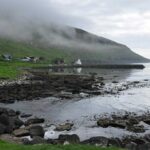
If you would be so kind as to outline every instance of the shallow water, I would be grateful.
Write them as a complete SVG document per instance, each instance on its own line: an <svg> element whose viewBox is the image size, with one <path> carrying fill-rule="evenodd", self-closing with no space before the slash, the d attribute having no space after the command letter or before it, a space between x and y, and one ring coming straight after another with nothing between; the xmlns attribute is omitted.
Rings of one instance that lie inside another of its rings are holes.
<svg viewBox="0 0 150 150"><path fill-rule="evenodd" d="M35 116L39 117L43 117L47 120L47 124L57 124L62 123L66 121L72 122L75 124L73 129L71 131L61 132L62 133L68 133L70 134L75 133L79 135L82 140L95 136L118 137L133 133L127 131L122 129L118 129L110 127L105 129L100 127L92 127L96 125L96 118L103 114L110 114L114 112L119 113L123 113L127 111L130 112L136 112L137 114L141 114L149 110L150 110L150 86L145 86L147 87L135 88L123 92L116 96L109 95L105 96L98 96L91 98L87 98L80 100L65 100L61 101L58 99L50 97L45 99L41 99L40 101L30 101L18 102L11 104L6 105L1 103L0 106L8 107L23 112L27 113L31 113ZM103 70L94 69L88 70L84 70L83 73L94 72L98 73L99 76L103 76L106 80L109 85L111 81L118 81L121 83L127 81L142 81L148 79L150 83L150 64L145 64L146 68L143 70ZM59 132L54 132L50 136L54 138L58 136ZM143 125L148 129L145 133L150 133L150 127L145 124Z"/></svg>

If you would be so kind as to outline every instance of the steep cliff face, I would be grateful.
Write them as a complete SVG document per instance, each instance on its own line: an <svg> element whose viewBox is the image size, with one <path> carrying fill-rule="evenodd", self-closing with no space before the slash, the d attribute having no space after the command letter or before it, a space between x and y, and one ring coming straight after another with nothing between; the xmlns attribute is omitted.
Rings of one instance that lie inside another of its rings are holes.
<svg viewBox="0 0 150 150"><path fill-rule="evenodd" d="M126 46L105 38L94 35L83 30L71 27L57 25L45 26L41 25L43 26L33 27L28 27L26 30L16 31L10 35L9 36L5 36L5 39L9 38L9 41L18 42L21 44L28 46L29 46L31 50L33 47L32 53L36 55L38 48L38 53L40 53L40 55L47 55L49 52L49 55L55 55L52 57L58 57L59 56L59 52L63 53L62 57L69 57L69 61L73 61L79 58L85 63L87 64L91 63L93 64L104 63L129 63L144 62L149 61L143 57L138 55L133 52ZM15 46L11 49L7 47L6 52L11 52L15 51ZM0 44L0 51L2 50L2 46L5 50L4 42ZM24 53L23 52L26 48L21 48L23 49L20 49L20 53ZM54 52L57 48L58 53ZM19 50L16 52L19 53ZM27 54L27 50L26 49L26 54ZM39 52L41 49L41 53Z"/></svg>

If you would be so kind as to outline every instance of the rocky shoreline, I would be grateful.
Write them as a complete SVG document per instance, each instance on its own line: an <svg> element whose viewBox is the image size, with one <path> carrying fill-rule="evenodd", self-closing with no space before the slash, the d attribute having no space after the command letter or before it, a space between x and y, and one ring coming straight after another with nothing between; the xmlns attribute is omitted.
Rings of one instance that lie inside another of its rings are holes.
<svg viewBox="0 0 150 150"><path fill-rule="evenodd" d="M32 100L49 97L54 97L62 99L82 99L82 98L95 96L102 95L100 96L107 95L113 95L118 94L123 91L130 89L130 88L139 87L149 86L149 84L148 80L140 81L136 81L120 83L118 81L114 81L113 80L111 84L106 84L105 80L107 80L103 77L100 77L95 74L87 75L63 74L49 74L38 72L31 72L33 73L21 79L14 81L2 81L0 84L0 103L14 103L15 101Z"/></svg>
<svg viewBox="0 0 150 150"><path fill-rule="evenodd" d="M83 141L81 141L79 136L75 134L60 134L57 139L52 139L47 137L46 135L48 131L44 128L42 124L45 122L45 118L33 118L28 115L30 114L21 114L21 112L16 111L6 108L0 108L0 138L1 140L5 140L9 142L23 144L27 145L42 144L64 144L62 145L71 144L80 144L93 145L105 147L114 146L131 150L148 150L150 147L150 134L146 134L142 136L136 135L132 136L128 136L118 139L120 138L108 138L100 136L91 138ZM148 113L141 115L137 115L133 113L126 113L125 115L121 115L113 114L109 118L107 117L99 118L97 121L97 127L101 127L106 128L110 126L117 128L121 128L129 130L131 132L139 133L140 132L145 132L146 129L142 126L139 124L142 122L147 123L145 124L150 125L150 113L146 112ZM54 130L56 130L60 132L61 133L61 131L70 130L72 129L73 124L69 123L68 123L61 125L57 126ZM26 118L25 122L22 118Z"/></svg>
<svg viewBox="0 0 150 150"><path fill-rule="evenodd" d="M94 137L81 141L79 136L75 134L61 134L62 131L71 131L74 124L69 122L63 123L64 124L55 125L54 131L60 132L58 138L54 139L49 138L48 134L49 132L46 127L45 120L44 118L36 118L32 116L32 114L21 113L21 112L5 108L0 108L0 139L12 142L24 144L39 144L43 143L52 144L87 144L105 147L114 146L125 148L133 150L146 150L150 148L150 134L144 134L147 130L145 125L150 126L150 113L148 112L142 115L137 115L133 113L128 113L119 115L117 114L113 114L109 116L104 115L97 118L95 118L95 128L107 128L112 127L114 128L126 130L134 134L134 136L128 136L121 138L107 138L100 135L98 137ZM62 100L69 100L74 99L76 100L88 97L110 95L118 95L124 91L132 88L136 88L149 87L149 80L135 81L121 82L114 80L108 83L104 77L100 77L95 74L86 75L64 74L49 74L38 72L32 72L32 74L28 75L21 79L14 81L1 81L0 86L0 103L14 103L15 101L32 100L49 97L56 97ZM141 136L137 133L143 133L143 136Z"/></svg>

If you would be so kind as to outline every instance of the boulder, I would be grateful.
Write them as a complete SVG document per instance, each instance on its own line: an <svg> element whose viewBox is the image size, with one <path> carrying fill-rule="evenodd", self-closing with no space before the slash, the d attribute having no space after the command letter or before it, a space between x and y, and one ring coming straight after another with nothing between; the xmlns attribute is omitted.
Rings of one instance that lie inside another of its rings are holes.
<svg viewBox="0 0 150 150"><path fill-rule="evenodd" d="M144 139L146 139L149 143L150 141L150 134L146 134L144 137Z"/></svg>
<svg viewBox="0 0 150 150"><path fill-rule="evenodd" d="M19 116L22 118L28 118L32 116L32 114L26 114L24 113Z"/></svg>
<svg viewBox="0 0 150 150"><path fill-rule="evenodd" d="M72 135L59 135L58 139L59 143L64 144L65 142L69 142L71 144L76 144L80 143L80 139L78 135L74 134Z"/></svg>
<svg viewBox="0 0 150 150"><path fill-rule="evenodd" d="M29 132L31 137L35 137L38 136L43 138L44 136L44 131L43 127L39 126L32 126L31 128L30 126Z"/></svg>
<svg viewBox="0 0 150 150"><path fill-rule="evenodd" d="M57 126L55 130L58 131L66 131L64 130L70 131L72 128L73 124L71 123L64 123L66 124L62 124L58 126Z"/></svg>
<svg viewBox="0 0 150 150"><path fill-rule="evenodd" d="M137 150L150 150L150 143L144 143L146 144L138 145L136 149Z"/></svg>
<svg viewBox="0 0 150 150"><path fill-rule="evenodd" d="M37 124L44 123L45 119L43 118L34 118L27 120L25 123L26 127L27 126L34 124Z"/></svg>
<svg viewBox="0 0 150 150"><path fill-rule="evenodd" d="M5 125L4 125L0 123L0 135L5 133L6 129Z"/></svg>
<svg viewBox="0 0 150 150"><path fill-rule="evenodd" d="M8 115L3 113L3 114L0 115L0 123L6 126L10 125L9 124L9 116Z"/></svg>
<svg viewBox="0 0 150 150"><path fill-rule="evenodd" d="M125 129L126 127L126 121L124 120L112 120L105 118L107 119L100 119L97 121L97 125L105 128L110 127L108 126L119 128Z"/></svg>
<svg viewBox="0 0 150 150"><path fill-rule="evenodd" d="M107 147L108 145L108 140L109 142L108 138L102 137L93 137L89 139L82 142L80 143L84 144L93 145L98 145L103 147Z"/></svg>
<svg viewBox="0 0 150 150"><path fill-rule="evenodd" d="M32 139L31 144L44 144L48 142L43 138L38 136L34 136L36 137L32 137L34 138Z"/></svg>
<svg viewBox="0 0 150 150"><path fill-rule="evenodd" d="M1 134L3 133L2 130L4 131L4 127L5 128L5 132L4 133L12 133L12 131L19 128L24 124L23 121L20 120L18 116L18 113L10 109L4 108L0 108L0 122L1 130L0 134Z"/></svg>
<svg viewBox="0 0 150 150"><path fill-rule="evenodd" d="M108 146L121 147L123 147L123 145L120 139L116 138L111 138L110 140L109 138L108 145Z"/></svg>
<svg viewBox="0 0 150 150"><path fill-rule="evenodd" d="M137 144L133 142L130 143L125 145L125 148L128 150L137 150Z"/></svg>
<svg viewBox="0 0 150 150"><path fill-rule="evenodd" d="M132 126L127 126L127 130L132 132L139 133L144 133L145 131L144 126L142 125L134 125Z"/></svg>
<svg viewBox="0 0 150 150"><path fill-rule="evenodd" d="M145 123L149 125L150 125L150 119L148 119L144 120Z"/></svg>
<svg viewBox="0 0 150 150"><path fill-rule="evenodd" d="M110 123L110 120L106 118L107 119L100 119L97 121L97 125L102 127L105 128L109 127Z"/></svg>
<svg viewBox="0 0 150 150"><path fill-rule="evenodd" d="M29 136L30 134L29 130L28 130L25 128L19 128L21 129L17 129L13 131L14 136L18 137Z"/></svg>
<svg viewBox="0 0 150 150"><path fill-rule="evenodd" d="M140 122L135 118L129 118L127 124L131 126L134 125L136 125Z"/></svg>
<svg viewBox="0 0 150 150"><path fill-rule="evenodd" d="M118 128L125 129L126 127L126 121L124 120L112 120L114 121L110 121L110 125L109 126Z"/></svg>

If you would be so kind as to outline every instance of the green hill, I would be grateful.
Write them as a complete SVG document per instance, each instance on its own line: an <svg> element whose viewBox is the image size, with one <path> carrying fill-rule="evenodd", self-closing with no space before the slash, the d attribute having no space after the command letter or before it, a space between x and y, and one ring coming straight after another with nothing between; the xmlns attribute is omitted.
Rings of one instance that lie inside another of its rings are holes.
<svg viewBox="0 0 150 150"><path fill-rule="evenodd" d="M43 57L45 58L44 62L47 63L49 63L56 58L66 58L67 62L68 61L70 57L69 58L69 54L61 50L54 48L46 48L48 49L43 48L39 48L26 43L14 41L12 40L0 39L0 55L5 54L10 54L12 55L14 60L18 60L17 59L29 56L39 57Z"/></svg>
<svg viewBox="0 0 150 150"><path fill-rule="evenodd" d="M15 59L27 56L40 56L45 58L45 62L50 62L56 58L64 58L66 62L71 62L79 58L80 58L83 63L86 64L112 63L119 63L144 62L148 61L148 60L131 51L127 46L118 43L105 38L94 35L83 30L70 27L50 26L30 28L28 30L29 34L26 38L24 32L15 33L8 37L6 36L0 39L0 54L4 54L8 53L12 55Z"/></svg>

